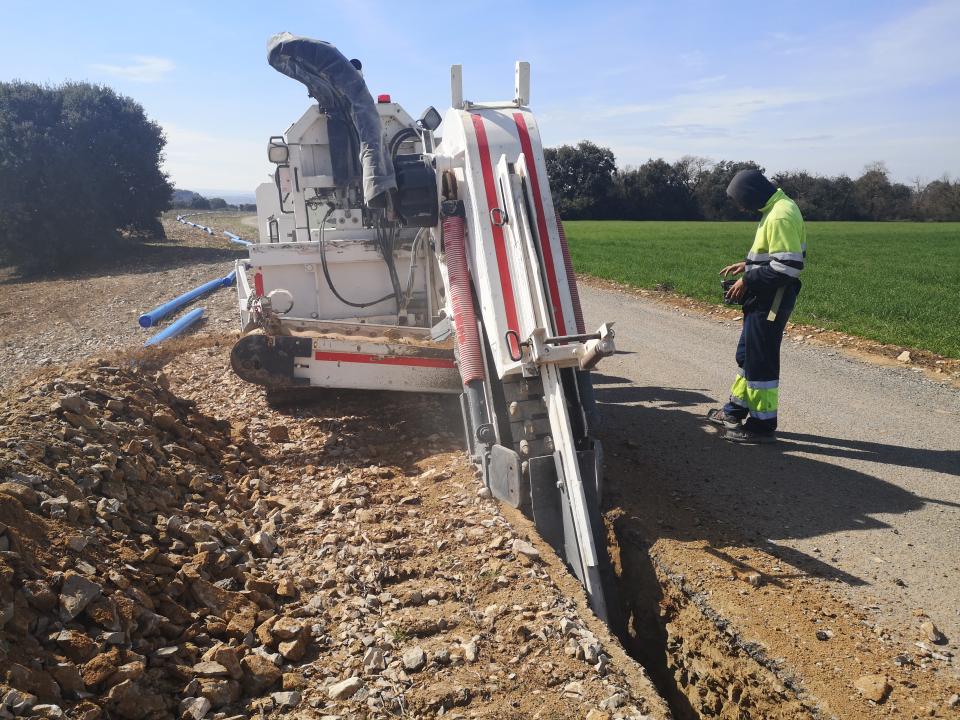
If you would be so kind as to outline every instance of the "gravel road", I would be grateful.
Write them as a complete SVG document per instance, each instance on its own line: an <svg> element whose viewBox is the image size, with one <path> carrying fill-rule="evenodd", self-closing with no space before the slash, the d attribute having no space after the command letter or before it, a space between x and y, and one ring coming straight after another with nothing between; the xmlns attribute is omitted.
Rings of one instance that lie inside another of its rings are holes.
<svg viewBox="0 0 960 720"><path fill-rule="evenodd" d="M616 321L618 354L602 364L595 378L612 455L628 445L639 466L652 472L616 480L620 494L628 494L660 516L664 531L676 539L759 546L807 574L831 580L858 607L870 607L894 632L916 625L915 609L921 608L943 630L955 650L960 636L960 532L960 391L928 380L910 368L879 367L843 356L839 350L788 342L784 345L781 390L780 442L774 446L734 446L722 441L702 419L706 410L724 398L736 367L733 358L740 323L713 319L619 292L586 287L581 291L588 325ZM670 506L679 492L698 519L684 527L669 523Z"/></svg>

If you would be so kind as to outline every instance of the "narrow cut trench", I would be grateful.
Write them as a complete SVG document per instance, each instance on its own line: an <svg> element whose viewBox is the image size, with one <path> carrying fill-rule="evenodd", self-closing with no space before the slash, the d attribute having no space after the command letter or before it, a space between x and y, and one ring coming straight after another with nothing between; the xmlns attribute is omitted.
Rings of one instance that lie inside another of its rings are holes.
<svg viewBox="0 0 960 720"><path fill-rule="evenodd" d="M675 720L697 720L701 718L747 719L760 718L822 718L815 704L804 697L799 684L758 646L739 637L734 627L709 606L708 600L687 586L682 575L675 574L660 565L642 533L622 517L608 524L608 546L615 575L616 592L620 610L619 627L613 628L629 655L643 666L660 694L668 704Z"/></svg>

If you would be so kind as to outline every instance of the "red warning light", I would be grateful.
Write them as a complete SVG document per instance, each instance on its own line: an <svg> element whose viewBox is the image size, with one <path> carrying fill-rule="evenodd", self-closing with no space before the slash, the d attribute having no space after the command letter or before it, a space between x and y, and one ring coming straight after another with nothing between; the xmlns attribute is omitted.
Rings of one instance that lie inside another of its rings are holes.
<svg viewBox="0 0 960 720"><path fill-rule="evenodd" d="M377 98L377 103L392 103L390 94L379 94Z"/></svg>

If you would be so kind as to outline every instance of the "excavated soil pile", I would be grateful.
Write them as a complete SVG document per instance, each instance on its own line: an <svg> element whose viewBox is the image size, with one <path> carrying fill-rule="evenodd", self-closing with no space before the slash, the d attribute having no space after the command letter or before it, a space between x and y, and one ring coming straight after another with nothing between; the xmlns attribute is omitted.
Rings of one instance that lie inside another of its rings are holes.
<svg viewBox="0 0 960 720"><path fill-rule="evenodd" d="M335 396L309 409L275 410L267 406L260 391L231 376L224 349L202 348L176 358L160 373L100 361L42 376L0 402L0 598L0 716L103 718L379 717L616 718L664 717L666 709L642 671L622 651L558 576L556 560L526 527L507 524L455 447L460 433L454 407L436 400L378 395Z"/></svg>

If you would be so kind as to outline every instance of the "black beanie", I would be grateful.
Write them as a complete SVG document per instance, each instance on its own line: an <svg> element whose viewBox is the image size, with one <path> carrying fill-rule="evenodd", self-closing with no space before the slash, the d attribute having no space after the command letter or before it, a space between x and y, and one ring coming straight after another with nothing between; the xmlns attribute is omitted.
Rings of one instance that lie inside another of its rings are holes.
<svg viewBox="0 0 960 720"><path fill-rule="evenodd" d="M740 170L733 178L726 189L727 195L743 208L758 211L764 206L777 189L759 170L753 169Z"/></svg>

